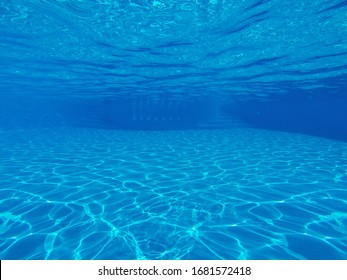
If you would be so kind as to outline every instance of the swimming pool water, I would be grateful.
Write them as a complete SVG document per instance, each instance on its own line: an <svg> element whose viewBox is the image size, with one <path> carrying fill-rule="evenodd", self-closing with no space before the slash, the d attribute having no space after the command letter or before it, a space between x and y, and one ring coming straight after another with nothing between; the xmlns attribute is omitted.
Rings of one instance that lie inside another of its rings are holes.
<svg viewBox="0 0 347 280"><path fill-rule="evenodd" d="M297 134L248 128L211 130L159 131L129 131L74 128L57 128L0 131L0 149L2 153L0 160L0 259L347 259L347 143Z"/></svg>
<svg viewBox="0 0 347 280"><path fill-rule="evenodd" d="M347 46L347 0L241 0L0 0L0 259L347 259Z"/></svg>

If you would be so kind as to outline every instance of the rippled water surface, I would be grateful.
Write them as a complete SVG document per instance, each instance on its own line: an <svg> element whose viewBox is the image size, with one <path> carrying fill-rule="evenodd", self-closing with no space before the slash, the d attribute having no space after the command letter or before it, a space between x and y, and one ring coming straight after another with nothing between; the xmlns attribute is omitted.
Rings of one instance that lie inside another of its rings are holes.
<svg viewBox="0 0 347 280"><path fill-rule="evenodd" d="M347 190L347 143L293 134L250 129L152 132L95 130L91 129L63 129L58 130L32 130L17 132L5 132L0 134L0 148L7 155L0 160L1 177L0 204L0 258L5 259L347 259Z"/></svg>
<svg viewBox="0 0 347 280"><path fill-rule="evenodd" d="M35 89L35 96L63 98L77 96L92 98L103 96L126 97L140 95L157 97L165 95L174 98L192 98L213 95L231 99L263 98L269 96L287 94L291 89L307 91L310 96L317 90L329 90L335 92L346 84L347 39L346 1L315 1L249 0L243 1L223 0L25 0L2 1L0 5L1 40L0 50L2 65L0 82L1 96L9 91L26 96Z"/></svg>

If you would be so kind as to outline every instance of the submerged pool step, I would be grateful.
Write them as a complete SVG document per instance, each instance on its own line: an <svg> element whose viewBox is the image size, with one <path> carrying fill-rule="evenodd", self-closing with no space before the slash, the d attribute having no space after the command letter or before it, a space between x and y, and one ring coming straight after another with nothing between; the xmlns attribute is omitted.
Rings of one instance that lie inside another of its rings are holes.
<svg viewBox="0 0 347 280"><path fill-rule="evenodd" d="M161 129L163 127L168 128L173 127L177 128L189 126L190 127L204 128L208 129L215 128L239 128L248 126L244 122L237 118L228 116L222 115L207 121L203 121L199 123L193 122L189 122L189 120L179 119L181 118L173 119L160 119L132 120L113 120L111 121L100 118L84 118L72 120L68 124L72 126L77 126L93 128L118 128L122 127L129 128L144 128L148 129L149 127Z"/></svg>

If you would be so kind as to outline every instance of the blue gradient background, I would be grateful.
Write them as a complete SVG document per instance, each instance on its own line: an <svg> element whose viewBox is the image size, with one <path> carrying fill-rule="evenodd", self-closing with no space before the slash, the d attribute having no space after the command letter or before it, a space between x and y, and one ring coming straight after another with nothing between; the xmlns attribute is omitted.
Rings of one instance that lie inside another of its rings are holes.
<svg viewBox="0 0 347 280"><path fill-rule="evenodd" d="M191 0L0 0L0 259L347 259L347 1Z"/></svg>

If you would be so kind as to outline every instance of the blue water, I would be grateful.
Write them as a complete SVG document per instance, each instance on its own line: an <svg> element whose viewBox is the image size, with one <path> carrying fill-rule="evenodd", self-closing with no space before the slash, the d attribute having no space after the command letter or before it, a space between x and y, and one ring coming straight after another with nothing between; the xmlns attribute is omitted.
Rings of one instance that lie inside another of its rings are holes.
<svg viewBox="0 0 347 280"><path fill-rule="evenodd" d="M347 1L189 0L16 0L0 1L0 259L336 259L347 260Z"/></svg>

